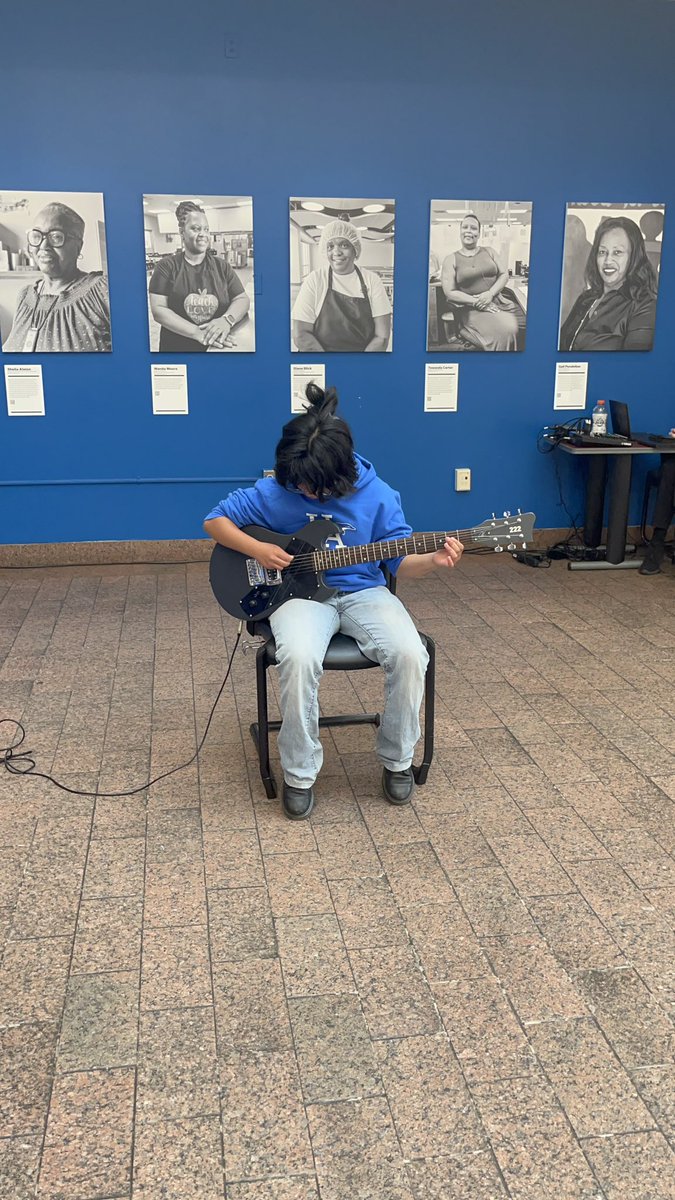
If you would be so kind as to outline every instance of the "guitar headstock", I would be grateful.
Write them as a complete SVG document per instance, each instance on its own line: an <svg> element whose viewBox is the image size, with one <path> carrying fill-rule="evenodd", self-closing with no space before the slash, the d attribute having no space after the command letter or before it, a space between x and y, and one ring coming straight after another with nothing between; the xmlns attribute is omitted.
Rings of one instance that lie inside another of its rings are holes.
<svg viewBox="0 0 675 1200"><path fill-rule="evenodd" d="M472 539L475 543L500 552L506 549L513 551L526 548L528 542L532 541L535 519L535 513L523 513L519 510L514 515L506 511L500 519L494 514L472 530Z"/></svg>

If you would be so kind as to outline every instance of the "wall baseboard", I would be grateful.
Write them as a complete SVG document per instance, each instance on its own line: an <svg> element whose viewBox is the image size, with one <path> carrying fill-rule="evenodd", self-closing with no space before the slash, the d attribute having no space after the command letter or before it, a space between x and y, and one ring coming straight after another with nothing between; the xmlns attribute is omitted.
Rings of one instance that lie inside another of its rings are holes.
<svg viewBox="0 0 675 1200"><path fill-rule="evenodd" d="M100 565L155 563L201 562L209 559L213 544L209 538L194 539L143 541L80 542L62 543L0 545L0 568L5 567Z"/></svg>
<svg viewBox="0 0 675 1200"><path fill-rule="evenodd" d="M0 545L0 568L94 565L174 564L209 560L213 543L209 538L174 540L49 543L39 543ZM534 544L539 550L569 537L569 528L555 529L535 529ZM640 541L640 531L637 525L628 528L628 538L636 543Z"/></svg>

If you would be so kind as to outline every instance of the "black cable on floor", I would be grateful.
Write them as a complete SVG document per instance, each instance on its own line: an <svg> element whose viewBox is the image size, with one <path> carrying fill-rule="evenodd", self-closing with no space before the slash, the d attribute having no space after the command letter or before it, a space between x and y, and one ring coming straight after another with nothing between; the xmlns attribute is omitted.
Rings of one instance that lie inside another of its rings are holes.
<svg viewBox="0 0 675 1200"><path fill-rule="evenodd" d="M20 735L17 741L14 736L8 746L0 746L0 762L11 775L26 776L45 779L61 790L74 795L99 798L121 798L134 795L144 791L154 784L186 768L194 762L205 742L216 708L228 679L242 632L243 623L240 625L224 678L212 707L204 732L195 752L189 760L130 790L112 793L86 791L69 787L48 774L35 770L36 762L30 750L19 750L26 737L26 732L21 722L10 718L0 719L0 726L7 724L12 726Z"/></svg>

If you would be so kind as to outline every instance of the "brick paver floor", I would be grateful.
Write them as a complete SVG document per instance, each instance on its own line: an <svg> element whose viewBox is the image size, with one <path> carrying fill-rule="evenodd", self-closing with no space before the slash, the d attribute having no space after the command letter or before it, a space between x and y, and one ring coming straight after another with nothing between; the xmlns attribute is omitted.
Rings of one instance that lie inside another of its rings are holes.
<svg viewBox="0 0 675 1200"><path fill-rule="evenodd" d="M528 569L504 555L468 558L454 574L400 586L415 620L438 642L436 752L429 779L408 808L394 809L383 801L370 726L325 732L326 760L311 821L291 824L262 790L248 730L255 704L253 655L239 652L199 763L134 797L71 796L42 781L0 779L0 1199L10 1200L411 1200L673 1200L675 1188L675 570L649 580L635 574ZM129 789L191 756L224 673L237 628L211 598L205 563L188 566L0 571L0 715L22 719L39 766L73 787L101 793ZM326 712L380 706L383 677L375 670L325 678L321 695Z"/></svg>

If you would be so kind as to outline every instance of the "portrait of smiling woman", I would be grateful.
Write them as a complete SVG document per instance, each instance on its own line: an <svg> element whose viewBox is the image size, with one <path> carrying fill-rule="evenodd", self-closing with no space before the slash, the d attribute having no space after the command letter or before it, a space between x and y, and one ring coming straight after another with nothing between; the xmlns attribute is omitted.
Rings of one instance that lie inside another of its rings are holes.
<svg viewBox="0 0 675 1200"><path fill-rule="evenodd" d="M102 194L3 193L0 197L0 329L3 351L13 353L105 352L111 350L110 312L106 266Z"/></svg>
<svg viewBox="0 0 675 1200"><path fill-rule="evenodd" d="M561 313L567 310L567 316L561 321L559 351L650 351L653 345L658 287L658 266L661 241L651 241L648 255L640 222L645 213L664 212L663 206L645 205L613 206L610 211L604 206L568 206ZM591 244L585 243L584 288L573 298L570 293L569 277L575 265L572 242L568 246L571 217L582 218Z"/></svg>
<svg viewBox="0 0 675 1200"><path fill-rule="evenodd" d="M393 293L394 201L325 199L319 200L292 199L290 209L291 253L291 296L292 350L314 353L329 352L371 352L391 350L391 330Z"/></svg>
<svg viewBox="0 0 675 1200"><path fill-rule="evenodd" d="M143 203L150 326L150 349L165 352L249 352L255 349L254 320L252 197L201 197L190 199L173 196L146 196Z"/></svg>

